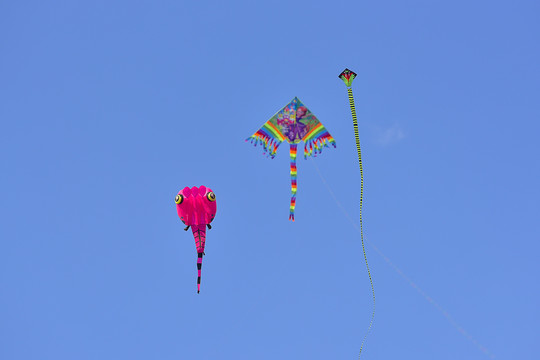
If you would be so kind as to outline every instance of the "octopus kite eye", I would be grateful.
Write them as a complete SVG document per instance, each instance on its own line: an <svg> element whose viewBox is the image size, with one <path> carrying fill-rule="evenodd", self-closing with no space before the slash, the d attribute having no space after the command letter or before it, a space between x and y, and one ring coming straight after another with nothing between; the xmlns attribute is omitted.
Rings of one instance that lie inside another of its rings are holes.
<svg viewBox="0 0 540 360"><path fill-rule="evenodd" d="M177 194L175 198L175 202L176 204L180 204L182 203L184 198L183 195L179 194L178 195Z"/></svg>
<svg viewBox="0 0 540 360"><path fill-rule="evenodd" d="M213 192L209 192L206 196L208 200L214 202L216 199L216 197L214 193Z"/></svg>

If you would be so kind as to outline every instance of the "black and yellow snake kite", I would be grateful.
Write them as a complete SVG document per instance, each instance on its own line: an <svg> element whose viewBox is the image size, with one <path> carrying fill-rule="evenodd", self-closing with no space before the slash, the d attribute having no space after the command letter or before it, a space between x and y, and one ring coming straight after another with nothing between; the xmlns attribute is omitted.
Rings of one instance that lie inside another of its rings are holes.
<svg viewBox="0 0 540 360"><path fill-rule="evenodd" d="M360 191L360 229L362 248L368 274L371 286L373 301L373 308L371 318L368 329L361 343L359 354L359 359L361 354L365 340L372 327L375 313L375 296L374 287L367 259L365 248L363 232L362 210L363 204L363 171L359 136L358 129L358 124L353 95L351 87L353 81L357 74L346 68L338 77L343 80L347 87L349 101L353 122L354 132L356 143L361 178Z"/></svg>

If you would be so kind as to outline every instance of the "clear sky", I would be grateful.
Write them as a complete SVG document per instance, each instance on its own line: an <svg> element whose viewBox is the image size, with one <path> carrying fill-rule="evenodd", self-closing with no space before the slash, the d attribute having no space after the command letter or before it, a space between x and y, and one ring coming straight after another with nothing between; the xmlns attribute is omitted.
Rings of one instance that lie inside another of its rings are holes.
<svg viewBox="0 0 540 360"><path fill-rule="evenodd" d="M371 315L372 297L357 230L360 181L346 87L337 76L346 66L359 74L353 85L359 121L365 176L364 227L377 301L375 321L362 354L363 359L538 359L540 300L538 259L540 234L540 124L540 3L536 1L86 1L20 1L0 2L0 147L2 200L0 206L0 358L8 360L111 359L355 359ZM298 157L298 189L295 224L288 221L290 189L288 148L283 144L272 161L244 140L296 95L328 128L338 144L313 160ZM196 253L193 238L177 217L173 196L183 187L198 185L210 186L217 195L218 214L208 235L200 295L196 294Z"/></svg>

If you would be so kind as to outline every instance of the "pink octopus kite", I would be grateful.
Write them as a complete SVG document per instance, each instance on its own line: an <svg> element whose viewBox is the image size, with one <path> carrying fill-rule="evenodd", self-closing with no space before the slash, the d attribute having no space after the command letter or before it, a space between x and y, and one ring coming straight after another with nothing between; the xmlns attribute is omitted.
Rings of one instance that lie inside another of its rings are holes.
<svg viewBox="0 0 540 360"><path fill-rule="evenodd" d="M211 230L211 223L215 217L217 208L216 203L216 197L210 188L204 186L196 187L185 187L176 195L175 200L178 215L183 223L188 226L183 230L187 231L191 226L195 242L198 256L197 263L198 274L197 287L197 293L200 293L201 270L206 238L206 227Z"/></svg>

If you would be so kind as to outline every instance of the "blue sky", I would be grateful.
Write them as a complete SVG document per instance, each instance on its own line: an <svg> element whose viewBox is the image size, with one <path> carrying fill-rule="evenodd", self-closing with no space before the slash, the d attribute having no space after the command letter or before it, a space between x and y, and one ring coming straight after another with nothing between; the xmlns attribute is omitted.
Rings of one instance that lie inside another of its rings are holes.
<svg viewBox="0 0 540 360"><path fill-rule="evenodd" d="M360 181L346 87L336 76L347 66L359 74L353 85L360 126L365 178L364 227L377 301L376 319L361 357L367 359L535 359L537 355L540 292L538 287L540 147L539 3L535 1L269 1L91 1L5 1L0 4L1 189L0 266L0 359L355 359L371 315L371 293L357 230ZM299 157L296 223L287 221L290 190L288 147L283 146L272 161L243 140L297 95L329 130L338 144L312 161ZM183 231L172 200L180 188L196 185L210 186L217 195L218 214L208 235L200 295L196 294L196 253L192 235Z"/></svg>

